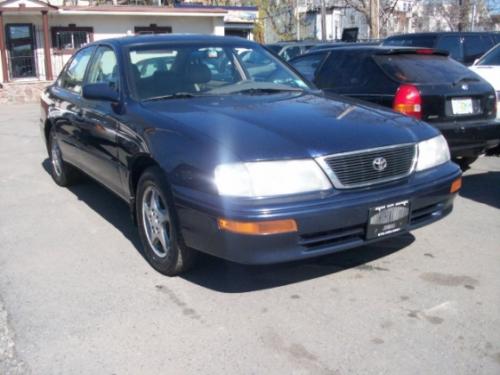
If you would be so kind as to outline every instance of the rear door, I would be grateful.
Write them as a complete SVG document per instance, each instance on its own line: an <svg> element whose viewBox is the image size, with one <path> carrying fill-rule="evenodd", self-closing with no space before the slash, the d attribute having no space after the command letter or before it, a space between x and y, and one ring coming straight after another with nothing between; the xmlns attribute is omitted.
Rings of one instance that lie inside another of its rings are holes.
<svg viewBox="0 0 500 375"><path fill-rule="evenodd" d="M76 53L68 63L58 78L54 85L50 88L48 93L54 106L52 112L55 117L52 121L54 122L60 140L59 145L65 160L83 169L82 156L83 146L80 141L78 124L82 115L83 101L81 94L84 77L89 63L96 47L91 46L80 50Z"/></svg>

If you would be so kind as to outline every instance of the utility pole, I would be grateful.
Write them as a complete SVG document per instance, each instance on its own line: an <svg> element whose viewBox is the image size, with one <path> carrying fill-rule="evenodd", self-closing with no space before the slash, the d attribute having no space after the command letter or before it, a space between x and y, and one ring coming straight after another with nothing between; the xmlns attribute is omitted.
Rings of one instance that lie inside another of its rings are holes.
<svg viewBox="0 0 500 375"><path fill-rule="evenodd" d="M325 0L321 0L321 37L322 41L326 41L327 38L325 37L327 36L326 31L326 9Z"/></svg>
<svg viewBox="0 0 500 375"><path fill-rule="evenodd" d="M380 4L380 0L370 0L370 30L371 38L374 39L378 39L380 38L379 29L379 19L380 15L379 10Z"/></svg>
<svg viewBox="0 0 500 375"><path fill-rule="evenodd" d="M295 9L296 15L296 38L299 42L301 37L300 32L300 19L299 4L299 0L296 0L296 5Z"/></svg>

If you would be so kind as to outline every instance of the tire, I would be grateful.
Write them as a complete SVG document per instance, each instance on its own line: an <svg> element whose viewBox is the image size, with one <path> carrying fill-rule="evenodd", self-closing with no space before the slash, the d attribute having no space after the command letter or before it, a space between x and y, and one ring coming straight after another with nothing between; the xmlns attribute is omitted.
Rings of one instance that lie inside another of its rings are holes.
<svg viewBox="0 0 500 375"><path fill-rule="evenodd" d="M185 246L180 235L178 220L169 187L163 172L159 167L150 167L144 171L139 180L136 191L136 211L139 234L143 247L143 255L155 270L167 276L175 276L191 268L195 260L196 251Z"/></svg>
<svg viewBox="0 0 500 375"><path fill-rule="evenodd" d="M474 156L472 157L462 157L458 159L454 160L460 167L463 172L468 171L466 170L470 169L470 165L475 162L478 158L478 156Z"/></svg>
<svg viewBox="0 0 500 375"><path fill-rule="evenodd" d="M64 162L62 153L59 146L56 133L53 127L49 132L48 149L50 165L50 173L53 179L57 185L64 187L70 186L76 183L79 178L79 174L76 168Z"/></svg>

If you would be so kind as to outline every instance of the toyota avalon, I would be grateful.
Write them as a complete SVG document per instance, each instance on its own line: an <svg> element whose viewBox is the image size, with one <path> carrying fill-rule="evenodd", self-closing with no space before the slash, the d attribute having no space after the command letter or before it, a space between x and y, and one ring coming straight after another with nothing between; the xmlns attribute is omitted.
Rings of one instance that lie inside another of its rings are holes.
<svg viewBox="0 0 500 375"><path fill-rule="evenodd" d="M53 180L62 187L75 183L82 172L99 182L129 204L132 217L137 225L145 257L156 270L167 275L177 275L192 265L199 251L237 262L249 264L269 264L324 255L395 236L436 221L451 212L454 198L461 185L461 170L451 161L447 143L438 130L419 120L343 97L326 97L293 70L256 43L236 38L188 35L130 37L91 43L75 53L56 81L42 93L41 130L48 152Z"/></svg>

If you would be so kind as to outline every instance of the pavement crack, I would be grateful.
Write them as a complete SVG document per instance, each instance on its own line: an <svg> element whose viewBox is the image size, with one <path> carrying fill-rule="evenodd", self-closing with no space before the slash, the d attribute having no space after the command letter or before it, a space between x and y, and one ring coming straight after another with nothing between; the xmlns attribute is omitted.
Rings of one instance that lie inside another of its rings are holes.
<svg viewBox="0 0 500 375"><path fill-rule="evenodd" d="M29 374L30 372L28 366L20 359L16 350L14 331L9 323L8 315L2 298L0 296L0 374L13 375Z"/></svg>

